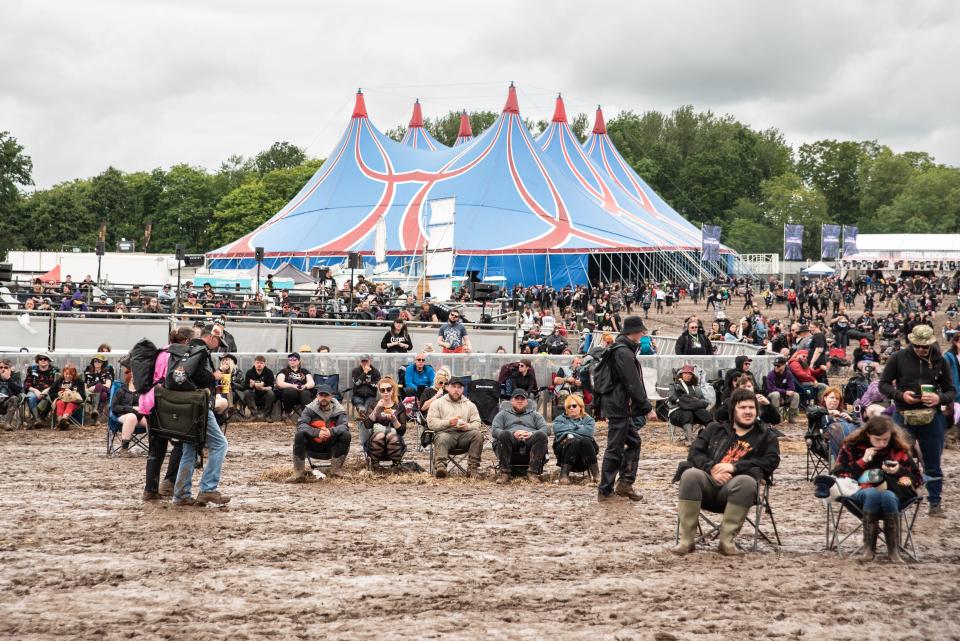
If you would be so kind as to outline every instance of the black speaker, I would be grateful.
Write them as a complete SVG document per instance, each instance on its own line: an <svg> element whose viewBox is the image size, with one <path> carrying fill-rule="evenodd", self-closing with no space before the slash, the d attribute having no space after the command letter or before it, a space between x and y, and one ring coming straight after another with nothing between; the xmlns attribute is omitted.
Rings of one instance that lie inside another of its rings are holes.
<svg viewBox="0 0 960 641"><path fill-rule="evenodd" d="M348 255L348 263L347 267L350 269L363 269L363 262L361 254L357 252L350 252Z"/></svg>
<svg viewBox="0 0 960 641"><path fill-rule="evenodd" d="M487 283L469 282L469 290L472 300L480 302L494 300L497 294L497 286L493 284Z"/></svg>
<svg viewBox="0 0 960 641"><path fill-rule="evenodd" d="M202 254L190 254L183 256L184 264L185 267L202 267L205 263L205 256Z"/></svg>
<svg viewBox="0 0 960 641"><path fill-rule="evenodd" d="M264 257L264 247L255 247L255 259L258 263L263 261Z"/></svg>
<svg viewBox="0 0 960 641"><path fill-rule="evenodd" d="M12 271L12 263L0 263L0 281L7 282L12 280L13 276Z"/></svg>
<svg viewBox="0 0 960 641"><path fill-rule="evenodd" d="M176 253L176 260L181 261L184 259L184 250L182 245L178 244L177 244L175 249Z"/></svg>
<svg viewBox="0 0 960 641"><path fill-rule="evenodd" d="M105 241L99 241L96 243L96 247L95 251L97 256L103 256L105 253Z"/></svg>

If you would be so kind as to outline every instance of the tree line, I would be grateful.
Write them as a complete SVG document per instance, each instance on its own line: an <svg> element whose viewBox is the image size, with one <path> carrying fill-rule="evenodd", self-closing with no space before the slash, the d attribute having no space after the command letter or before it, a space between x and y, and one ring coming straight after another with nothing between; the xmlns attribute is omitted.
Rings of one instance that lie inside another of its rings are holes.
<svg viewBox="0 0 960 641"><path fill-rule="evenodd" d="M723 228L722 242L743 253L782 253L782 224L797 223L805 225L804 257L818 259L821 223L857 225L861 233L955 233L960 231L960 168L938 164L930 154L919 151L897 152L875 141L821 140L792 148L778 129L757 130L733 118L685 106L670 113L624 111L607 122L607 131L626 160L653 189L693 224L717 224ZM215 170L183 164L147 172L125 172L112 166L92 178L80 178L30 192L33 161L12 134L0 131L0 249L53 250L76 247L92 251L102 222L106 223L108 249L122 238L135 241L142 251L145 226L152 224L147 251L170 253L180 243L189 252L205 252L229 243L267 220L287 203L320 167L324 160L309 158L303 148L281 141L251 158L232 155ZM452 146L459 130L460 112L452 111L442 117L425 119L425 127L438 141ZM478 110L469 114L475 136L492 126L499 113ZM571 128L582 142L589 133L591 121L583 112L571 119ZM548 122L525 120L527 127L537 136ZM401 125L385 133L398 141L406 131Z"/></svg>

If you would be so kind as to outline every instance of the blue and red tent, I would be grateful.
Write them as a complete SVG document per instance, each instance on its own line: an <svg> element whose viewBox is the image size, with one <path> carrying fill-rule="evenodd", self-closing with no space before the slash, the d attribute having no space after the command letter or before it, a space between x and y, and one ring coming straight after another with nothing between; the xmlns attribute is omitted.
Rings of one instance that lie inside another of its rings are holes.
<svg viewBox="0 0 960 641"><path fill-rule="evenodd" d="M454 275L475 271L482 277L503 276L507 283L550 283L557 286L587 282L593 255L699 249L699 231L687 222L666 224L656 216L668 213L647 210L632 202L631 191L620 186L576 144L565 118L554 122L538 143L531 136L521 118L515 89L511 84L502 113L491 127L473 139L451 148L439 145L435 152L392 141L370 122L362 92L358 92L350 124L322 167L285 207L262 225L236 241L207 254L212 269L249 269L255 265L254 247L264 247L266 268L288 262L302 270L341 262L348 252L359 252L372 261L378 220L385 220L387 264L392 269L406 269L424 255L431 200L455 198ZM412 124L421 113L417 103Z"/></svg>
<svg viewBox="0 0 960 641"><path fill-rule="evenodd" d="M424 125L421 107L418 98L414 104L412 116L405 134L401 141L405 145L418 149L423 149L431 151L435 151L448 148L435 139L426 129Z"/></svg>
<svg viewBox="0 0 960 641"><path fill-rule="evenodd" d="M457 138L454 144L454 147L462 145L472 141L474 137L469 117L466 111L463 111L461 115L460 125Z"/></svg>

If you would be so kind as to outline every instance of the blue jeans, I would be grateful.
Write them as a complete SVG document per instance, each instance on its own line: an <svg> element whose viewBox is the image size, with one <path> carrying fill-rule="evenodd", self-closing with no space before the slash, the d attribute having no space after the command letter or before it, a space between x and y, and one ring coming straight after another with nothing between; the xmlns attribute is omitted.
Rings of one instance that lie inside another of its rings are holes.
<svg viewBox="0 0 960 641"><path fill-rule="evenodd" d="M911 426L905 426L906 430L918 441L923 462L925 476L933 480L929 480L926 485L928 492L928 500L931 505L940 505L943 485L941 463L946 427L946 419L941 412L937 411L934 419L929 425ZM897 424L903 426L903 417L899 412L895 412L893 418Z"/></svg>
<svg viewBox="0 0 960 641"><path fill-rule="evenodd" d="M851 498L860 507L863 512L868 512L876 514L895 514L899 513L899 501L896 495L890 490L879 490L876 488L865 488L857 491Z"/></svg>
<svg viewBox="0 0 960 641"><path fill-rule="evenodd" d="M200 492L212 492L217 490L220 480L222 465L228 449L228 443L219 426L212 410L208 410L206 439L205 446L209 452L200 483ZM197 455L197 444L184 442L182 446L182 456L174 491L174 498L181 499L192 497L192 477Z"/></svg>

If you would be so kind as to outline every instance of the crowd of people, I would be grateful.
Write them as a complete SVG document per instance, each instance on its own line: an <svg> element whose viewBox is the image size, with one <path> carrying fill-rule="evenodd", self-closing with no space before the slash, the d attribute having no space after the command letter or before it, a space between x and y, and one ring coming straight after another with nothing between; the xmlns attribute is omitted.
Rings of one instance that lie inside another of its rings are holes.
<svg viewBox="0 0 960 641"><path fill-rule="evenodd" d="M569 483L571 473L586 473L598 483L598 501L643 499L635 487L643 426L658 415L646 392L637 356L656 352L643 319L659 313L672 314L681 301L706 304L702 314L688 316L674 349L679 356L712 355L718 342L744 342L778 355L770 372L760 378L751 370L752 358L742 355L722 379L711 381L691 363L679 368L665 400L665 415L690 448L678 471L680 540L674 552L690 553L699 510L705 505L721 507L720 552L737 554L732 542L763 484L779 465L778 423L806 416L809 440L814 432L829 434L832 474L857 479L861 489L852 497L863 508L866 556L873 558L880 519L890 529L902 500L926 484L930 516L943 516L941 458L946 430L959 418L954 401L960 378L956 278L921 276L892 279L866 277L783 282L771 277L762 288L747 279L683 283L612 283L595 287L531 287L502 292L501 309L516 311L523 334L520 352L571 354L571 363L550 374L547 386L557 407L551 429L532 398L540 392L531 361L522 357L500 382L505 400L491 421L482 420L476 404L465 393L463 381L428 363L430 351L470 353L470 333L458 310L423 302L372 283L357 283L355 294L363 294L353 311L388 324L379 348L388 353L408 353L416 349L405 324L412 320L436 324L437 344L417 353L399 379L379 372L374 354L362 354L350 375L350 395L364 457L402 470L408 428L419 419L430 436L436 478L446 477L451 456L466 455L468 475L480 475L486 422L497 467L496 483L508 483L519 459L528 479L542 478L551 435L561 483ZM192 345L220 357L196 374L195 387L211 389L205 446L209 453L196 499L190 485L198 449L191 443L175 443L163 482L159 474L169 443L151 437L143 499L171 496L177 505L226 504L230 499L218 491L220 471L228 445L223 432L230 417L296 422L290 482L309 480L308 459L330 459L328 475L340 475L351 446L351 432L341 390L302 366L300 351L289 353L285 367L274 373L259 354L248 371L240 372L224 319L233 314L218 306L217 293L205 285L199 293L188 289L184 309L201 313L213 311L221 322L179 326L170 336L170 344ZM8 361L0 362L0 401L8 418L21 402L33 421L65 429L84 405L95 422L109 410L121 423L121 456L128 456L132 432L148 425L149 409L135 389L131 367L122 367L119 388L110 401L116 373L105 361L106 344L81 372L73 365L57 370L48 354L38 354L21 384ZM156 297L146 297L135 287L123 303L126 309L149 310L175 302L165 285ZM83 313L89 283L62 289L67 310ZM338 293L320 282L307 316L330 309L324 302ZM616 384L602 392L591 388L589 375L606 366ZM596 420L606 420L607 444L600 462ZM158 358L153 381L161 383L166 375L164 358ZM35 306L44 286L37 283L23 307ZM831 382L846 371L852 380L841 387ZM726 317L742 300L743 317ZM859 298L863 312L850 315ZM950 347L941 351L938 336Z"/></svg>

